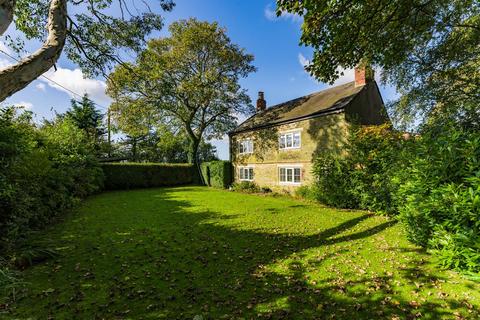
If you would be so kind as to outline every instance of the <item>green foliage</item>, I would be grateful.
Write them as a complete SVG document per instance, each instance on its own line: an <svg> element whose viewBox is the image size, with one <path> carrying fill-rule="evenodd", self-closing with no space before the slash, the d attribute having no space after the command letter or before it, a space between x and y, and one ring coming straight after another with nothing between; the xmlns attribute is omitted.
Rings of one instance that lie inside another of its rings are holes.
<svg viewBox="0 0 480 320"><path fill-rule="evenodd" d="M406 226L409 238L415 243L430 249L439 256L441 264L446 267L480 273L480 138L477 132L459 130L458 128L445 129L445 131L438 134L427 133L423 134L416 145L415 152L410 159L410 165L397 177L400 187L395 197L404 205L399 206L400 218Z"/></svg>
<svg viewBox="0 0 480 320"><path fill-rule="evenodd" d="M317 179L315 195L317 199L329 205L347 208L358 208L399 215L399 219L404 223L409 238L412 242L430 250L439 258L439 263L445 267L476 273L480 272L480 140L477 131L467 130L451 126L442 126L442 130L433 127L414 138L406 139L385 127L373 127L361 128L353 134L345 155L322 154L315 162L314 171Z"/></svg>
<svg viewBox="0 0 480 320"><path fill-rule="evenodd" d="M143 188L147 188L163 186L184 185L196 182L196 171L192 165L188 164L175 164L153 163L113 163L111 164L103 164L102 167L105 177L105 189L110 190L126 189Z"/></svg>
<svg viewBox="0 0 480 320"><path fill-rule="evenodd" d="M121 52L135 53L140 51L144 48L148 35L163 28L163 20L160 14L155 12L158 6L164 11L171 11L175 4L169 0L157 0L155 4L130 3L123 1L117 3L111 0L102 0L82 1L68 0L67 13L69 22L68 26L67 39L64 50L68 58L79 65L85 75L92 76L107 73L116 63L121 62L123 57ZM47 21L49 0L17 0L15 6L14 19L16 30L28 39L44 40ZM7 44L14 49L20 52L25 48L22 39L6 36ZM112 7L115 7L116 14L112 14Z"/></svg>
<svg viewBox="0 0 480 320"><path fill-rule="evenodd" d="M478 125L479 121L477 110L480 93L480 11L480 3L475 0L390 0L368 1L359 0L347 1L325 1L277 0L278 8L277 13L281 14L285 11L303 16L301 43L313 47L314 51L312 60L306 69L319 80L331 83L340 76L343 69L352 68L365 61L381 68L384 80L393 84L401 95L400 99L392 105L394 118L400 123L407 125L418 124L419 119L424 118L436 117L440 114L451 119L460 120L470 114Z"/></svg>
<svg viewBox="0 0 480 320"><path fill-rule="evenodd" d="M80 102L71 99L71 108L62 115L60 117L70 121L78 128L82 130L90 143L93 147L97 154L100 154L101 144L104 140L104 136L106 132L106 129L103 123L104 114L99 110L96 107L93 101L89 99L88 95L86 93Z"/></svg>
<svg viewBox="0 0 480 320"><path fill-rule="evenodd" d="M204 181L206 185L218 188L228 188L231 184L233 180L233 175L232 177L233 170L232 165L230 161L212 161L210 162L205 162L201 164L201 170Z"/></svg>
<svg viewBox="0 0 480 320"><path fill-rule="evenodd" d="M318 196L319 192L316 189L316 185L309 186L305 185L303 185L295 189L295 196L302 199L314 201L318 201Z"/></svg>
<svg viewBox="0 0 480 320"><path fill-rule="evenodd" d="M232 184L232 189L235 191L247 193L257 193L261 192L261 188L255 183L250 181L242 181L240 182L236 182Z"/></svg>
<svg viewBox="0 0 480 320"><path fill-rule="evenodd" d="M201 141L221 136L236 127L237 115L253 113L253 107L245 89L240 86L240 79L247 77L256 68L252 65L253 57L231 41L225 30L216 23L204 22L192 19L173 22L169 28L170 36L149 41L147 48L138 57L134 64L118 66L109 78L108 92L119 104L128 105L144 106L146 110L155 109L158 118L167 123L173 123L184 131L189 140L188 162L197 163L198 147ZM123 108L122 112L134 111L138 108Z"/></svg>
<svg viewBox="0 0 480 320"><path fill-rule="evenodd" d="M316 158L313 171L317 182L315 186L318 200L330 205L345 208L359 208L379 212L394 213L398 210L392 194L396 187L391 178L394 173L402 168L402 153L408 150L409 141L402 138L401 134L394 132L389 125L365 127L354 130L350 138L344 154L326 153Z"/></svg>
<svg viewBox="0 0 480 320"><path fill-rule="evenodd" d="M50 123L39 129L33 123L29 113L18 114L16 108L2 108L0 112L0 185L0 243L0 250L6 250L26 236L29 231L42 228L50 223L53 218L57 217L76 204L82 198L98 190L102 183L102 173L87 142L84 133L68 120L60 120Z"/></svg>

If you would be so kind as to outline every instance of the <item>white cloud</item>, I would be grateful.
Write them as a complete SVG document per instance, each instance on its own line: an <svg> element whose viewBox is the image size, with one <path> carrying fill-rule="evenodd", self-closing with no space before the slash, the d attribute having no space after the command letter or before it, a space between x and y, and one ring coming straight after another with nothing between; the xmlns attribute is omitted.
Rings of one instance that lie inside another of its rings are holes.
<svg viewBox="0 0 480 320"><path fill-rule="evenodd" d="M5 68L11 65L12 63L8 60L4 54L0 52L0 70ZM0 41L0 50L1 50L9 54L11 54L11 50L7 47L3 41Z"/></svg>
<svg viewBox="0 0 480 320"><path fill-rule="evenodd" d="M57 68L57 72L51 69L44 75L53 81L48 80L45 78L41 77L40 80L47 83L50 87L68 94L73 98L77 99L80 98L68 90L70 90L80 95L87 93L93 101L106 107L112 100L105 94L106 83L100 80L84 78L82 71L78 68L73 70L64 68Z"/></svg>
<svg viewBox="0 0 480 320"><path fill-rule="evenodd" d="M37 90L41 91L46 92L46 85L43 83L39 83L35 86Z"/></svg>
<svg viewBox="0 0 480 320"><path fill-rule="evenodd" d="M32 110L33 108L33 104L29 102L23 101L19 101L21 102L14 103L13 106L18 107L22 107L26 110Z"/></svg>
<svg viewBox="0 0 480 320"><path fill-rule="evenodd" d="M272 7L270 3L265 7L264 12L264 14L266 18L270 21L277 21L281 19L288 20L290 20L294 22L302 22L303 18L299 15L290 13L285 11L281 13L281 16L277 17L277 15L275 11Z"/></svg>
<svg viewBox="0 0 480 320"><path fill-rule="evenodd" d="M299 53L298 56L298 60L300 64L302 67L306 67L310 62L309 61L302 53Z"/></svg>

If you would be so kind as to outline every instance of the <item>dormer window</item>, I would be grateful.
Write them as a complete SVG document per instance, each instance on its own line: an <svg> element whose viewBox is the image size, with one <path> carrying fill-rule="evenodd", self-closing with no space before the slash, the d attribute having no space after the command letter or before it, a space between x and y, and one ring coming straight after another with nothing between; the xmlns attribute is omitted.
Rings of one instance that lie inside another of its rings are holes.
<svg viewBox="0 0 480 320"><path fill-rule="evenodd" d="M248 154L253 153L253 141L249 139L247 139L239 142L239 154Z"/></svg>
<svg viewBox="0 0 480 320"><path fill-rule="evenodd" d="M282 133L279 137L279 149L283 150L288 149L297 149L301 147L301 132L299 131L295 131L295 132Z"/></svg>

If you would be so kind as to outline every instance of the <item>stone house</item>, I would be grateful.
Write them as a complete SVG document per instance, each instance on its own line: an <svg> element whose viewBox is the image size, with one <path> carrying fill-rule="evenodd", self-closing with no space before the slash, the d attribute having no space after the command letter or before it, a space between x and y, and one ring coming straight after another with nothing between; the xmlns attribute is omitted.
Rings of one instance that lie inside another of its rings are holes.
<svg viewBox="0 0 480 320"><path fill-rule="evenodd" d="M298 186L311 184L313 178L312 171L313 161L318 154L325 152L342 152L342 148L348 137L348 131L352 124L367 125L379 125L389 121L381 95L374 79L373 70L369 68L355 68L355 81L334 87L267 108L263 92L259 92L257 103L256 113L241 124L229 134L230 144L230 159L233 165L235 182L246 181L251 181L262 187L268 187L275 190L285 190L290 191Z"/></svg>

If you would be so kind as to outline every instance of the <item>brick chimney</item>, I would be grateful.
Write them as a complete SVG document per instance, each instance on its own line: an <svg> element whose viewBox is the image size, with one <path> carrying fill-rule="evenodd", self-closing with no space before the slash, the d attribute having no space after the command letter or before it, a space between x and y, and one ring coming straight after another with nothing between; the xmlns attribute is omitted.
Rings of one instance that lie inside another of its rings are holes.
<svg viewBox="0 0 480 320"><path fill-rule="evenodd" d="M264 98L264 92L260 91L258 93L258 97L256 107L256 112L260 112L266 110L266 100Z"/></svg>
<svg viewBox="0 0 480 320"><path fill-rule="evenodd" d="M355 75L355 87L362 86L374 80L374 70L368 65L360 65L356 67L355 67L354 71Z"/></svg>

